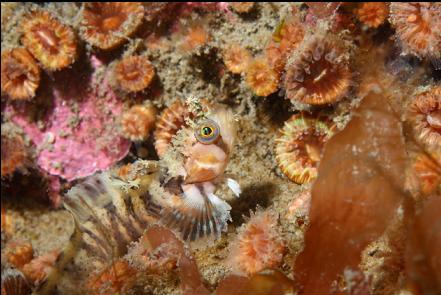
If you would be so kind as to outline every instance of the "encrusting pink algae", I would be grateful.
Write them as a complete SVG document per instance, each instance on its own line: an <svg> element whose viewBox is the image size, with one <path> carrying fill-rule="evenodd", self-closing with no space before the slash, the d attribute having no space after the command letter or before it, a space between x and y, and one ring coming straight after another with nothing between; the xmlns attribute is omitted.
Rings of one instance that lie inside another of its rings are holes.
<svg viewBox="0 0 441 295"><path fill-rule="evenodd" d="M12 121L22 128L39 150L37 157L37 164L50 174L58 176L69 181L88 176L97 171L107 169L126 155L130 146L130 142L122 137L116 130L107 128L122 111L122 104L117 99L109 85L104 85L106 93L104 97L100 97L97 89L81 89L86 85L80 85L74 78L63 82L68 84L60 88L54 87L50 95L54 98L54 108L52 112L45 114L43 121L46 128L41 129L37 123L29 121L26 115L18 112L12 117ZM70 102L77 104L70 106Z"/></svg>

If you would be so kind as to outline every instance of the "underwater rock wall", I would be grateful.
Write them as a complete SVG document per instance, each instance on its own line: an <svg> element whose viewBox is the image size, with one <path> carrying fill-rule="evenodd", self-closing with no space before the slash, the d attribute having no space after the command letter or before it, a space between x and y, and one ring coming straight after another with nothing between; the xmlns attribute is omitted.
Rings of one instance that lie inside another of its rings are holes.
<svg viewBox="0 0 441 295"><path fill-rule="evenodd" d="M23 290L24 294L49 294L55 290L60 294L334 294L437 294L440 289L440 229L437 217L441 192L441 89L440 81L441 11L440 3L341 3L275 3L229 2L137 3L2 3L1 15L2 217L2 294Z"/></svg>

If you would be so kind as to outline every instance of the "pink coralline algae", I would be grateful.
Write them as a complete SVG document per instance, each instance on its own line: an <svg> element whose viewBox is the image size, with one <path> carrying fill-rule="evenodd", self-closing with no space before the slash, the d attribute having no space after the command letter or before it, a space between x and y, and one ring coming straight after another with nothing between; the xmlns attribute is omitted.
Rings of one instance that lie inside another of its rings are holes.
<svg viewBox="0 0 441 295"><path fill-rule="evenodd" d="M44 127L40 127L41 123L29 121L25 112L10 110L13 114L12 120L21 127L36 146L38 151L37 162L39 166L50 174L59 176L69 181L90 175L100 170L105 170L121 159L129 152L130 142L122 137L118 132L115 120L122 112L122 104L107 85L106 81L100 85L100 89L92 87L94 78L90 82L89 88L74 78L65 80L55 78L50 88L51 96L46 99L53 99L53 108L47 111L42 120Z"/></svg>

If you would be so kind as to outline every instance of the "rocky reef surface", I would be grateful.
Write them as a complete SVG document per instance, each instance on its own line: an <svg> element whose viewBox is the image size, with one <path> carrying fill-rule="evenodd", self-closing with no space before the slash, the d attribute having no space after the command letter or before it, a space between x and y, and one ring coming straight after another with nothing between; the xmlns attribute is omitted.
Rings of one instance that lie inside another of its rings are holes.
<svg viewBox="0 0 441 295"><path fill-rule="evenodd" d="M441 287L441 9L440 3L333 2L325 3L203 3L15 3L1 3L1 182L2 294L415 294L439 294Z"/></svg>

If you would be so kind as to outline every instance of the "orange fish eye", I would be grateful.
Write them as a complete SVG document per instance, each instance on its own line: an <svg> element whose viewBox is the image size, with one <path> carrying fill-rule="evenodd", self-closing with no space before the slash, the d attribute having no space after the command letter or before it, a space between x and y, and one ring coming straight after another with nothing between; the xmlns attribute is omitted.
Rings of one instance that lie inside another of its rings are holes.
<svg viewBox="0 0 441 295"><path fill-rule="evenodd" d="M210 144L214 142L218 139L220 134L219 129L220 131L218 124L212 120L206 119L197 126L195 130L195 136L198 141L203 144Z"/></svg>

